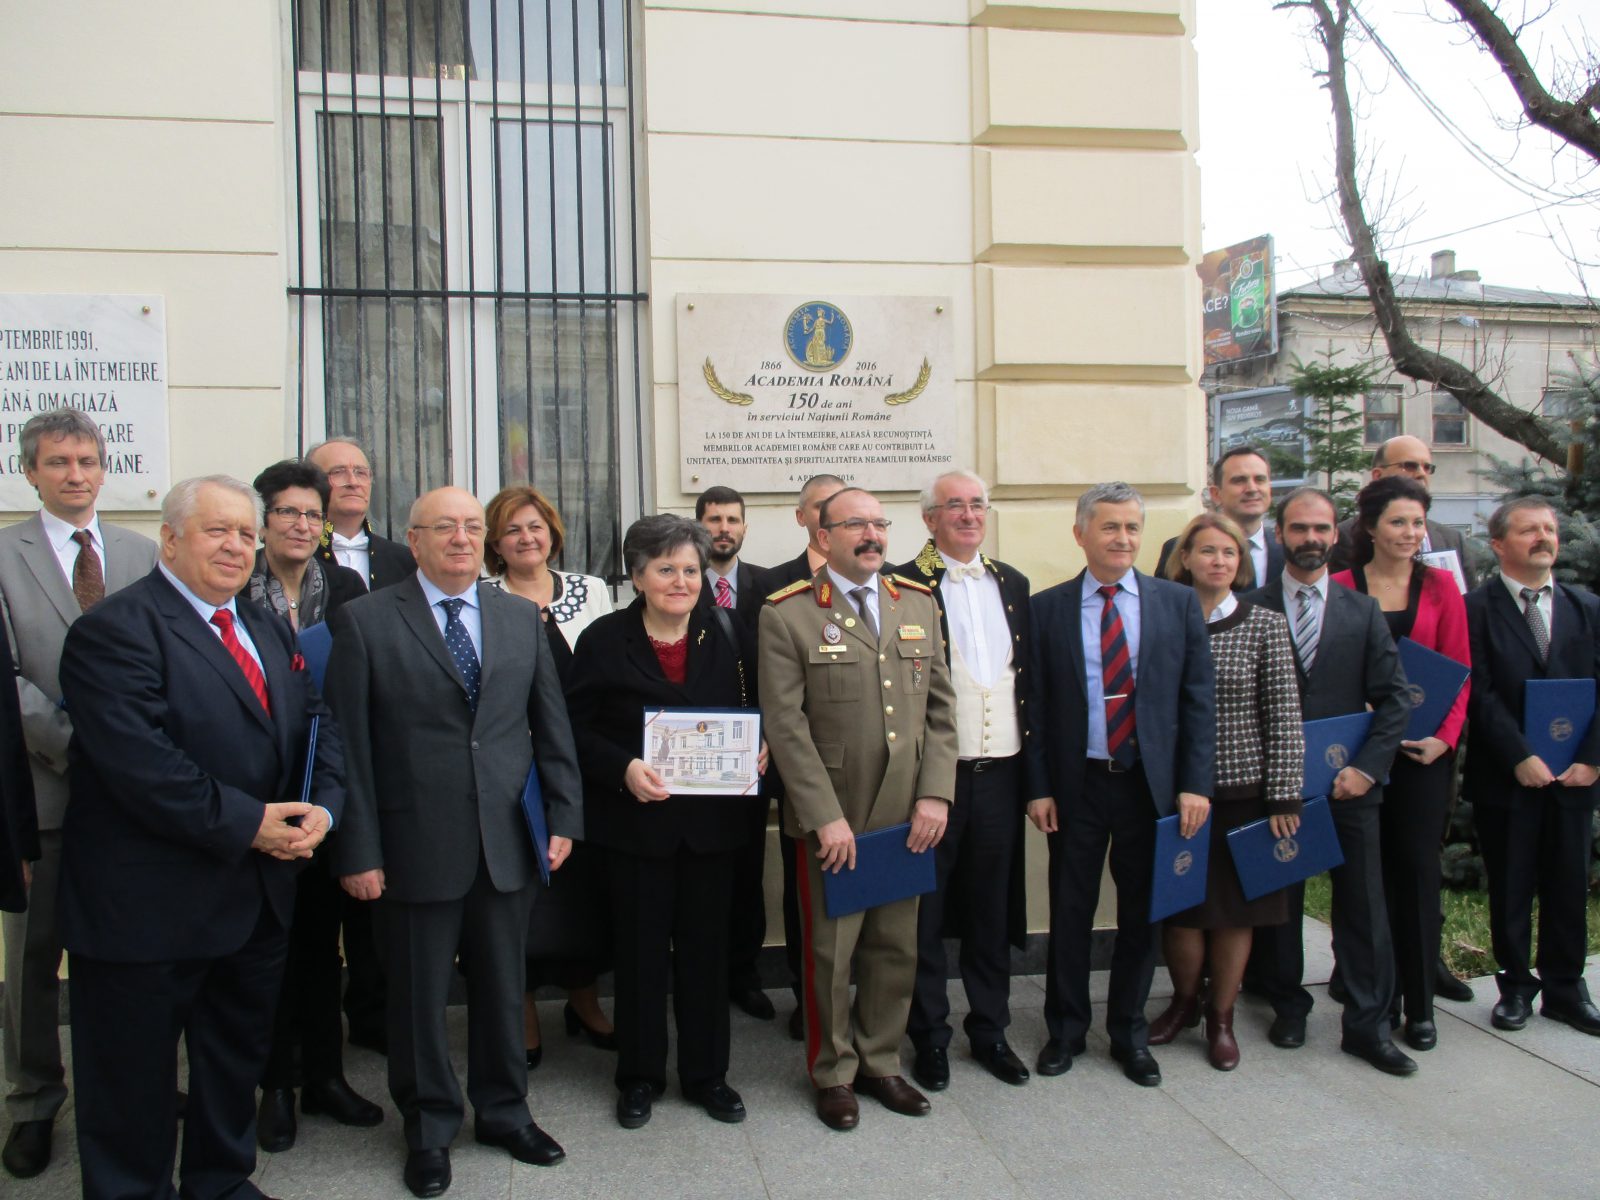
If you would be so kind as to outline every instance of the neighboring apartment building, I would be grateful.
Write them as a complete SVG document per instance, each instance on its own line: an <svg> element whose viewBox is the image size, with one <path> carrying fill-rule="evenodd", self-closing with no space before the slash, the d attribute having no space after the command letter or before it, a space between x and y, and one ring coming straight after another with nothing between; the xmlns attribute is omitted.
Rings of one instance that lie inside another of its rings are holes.
<svg viewBox="0 0 1600 1200"><path fill-rule="evenodd" d="M1287 383L1296 359L1318 361L1331 351L1337 364L1382 363L1377 384L1362 400L1364 441L1372 449L1399 433L1413 434L1430 444L1437 468L1433 483L1433 519L1481 534L1498 496L1481 473L1496 459L1519 462L1533 458L1526 449L1484 426L1447 393L1399 375L1387 367L1387 353L1355 264L1342 262L1332 275L1278 293L1279 349L1275 356L1208 369L1203 384L1212 397ZM1600 337L1600 311L1589 297L1485 284L1475 270L1457 270L1453 251L1433 253L1430 276L1395 275L1394 283L1417 341L1476 370L1503 398L1522 407L1562 417L1548 398L1557 372L1572 365L1573 355L1594 359Z"/></svg>

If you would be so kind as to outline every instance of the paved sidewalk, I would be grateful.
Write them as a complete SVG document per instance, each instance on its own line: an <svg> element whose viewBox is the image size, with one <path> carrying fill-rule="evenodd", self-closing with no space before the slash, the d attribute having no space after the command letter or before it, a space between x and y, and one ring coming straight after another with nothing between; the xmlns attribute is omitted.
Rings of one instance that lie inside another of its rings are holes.
<svg viewBox="0 0 1600 1200"><path fill-rule="evenodd" d="M1156 1051L1166 1080L1160 1089L1140 1089L1123 1079L1099 1030L1070 1073L1013 1090L971 1062L958 1029L949 1091L935 1096L930 1118L899 1118L864 1098L861 1128L849 1134L830 1133L814 1118L798 1045L785 1037L788 996L774 993L780 1020L763 1024L735 1012L731 1083L743 1094L751 1117L737 1127L717 1124L669 1090L646 1128L625 1132L614 1123L611 1056L561 1034L559 1001L540 1005L547 1042L543 1065L531 1076L533 1113L568 1150L568 1161L552 1169L529 1168L471 1140L470 1123L453 1151L453 1199L651 1197L744 1200L1007 1198L1300 1198L1536 1196L1580 1200L1600 1193L1600 1041L1536 1015L1522 1034L1502 1034L1488 1026L1494 983L1482 978L1474 1005L1438 1004L1439 1044L1411 1079L1394 1079L1339 1051L1338 1011L1319 986L1305 1049L1277 1051L1264 1038L1271 1012L1257 1000L1242 1000L1236 1022L1244 1061L1231 1075L1212 1071L1197 1033ZM405 1200L399 1123L392 1109L376 1131L346 1130L320 1118L302 1118L297 1147L262 1159L256 1180L268 1194L285 1198ZM79 1192L70 1100L56 1131L57 1161L32 1182L2 1178L6 1200L72 1197ZM1044 1040L1042 978L1014 980L1012 1044L1029 1063ZM367 1096L387 1101L380 1057L352 1049L347 1066L353 1083ZM1308 978L1327 979L1326 927L1307 922ZM451 1009L458 1072L463 1070L465 1013ZM1599 957L1590 964L1590 987L1600 994Z"/></svg>

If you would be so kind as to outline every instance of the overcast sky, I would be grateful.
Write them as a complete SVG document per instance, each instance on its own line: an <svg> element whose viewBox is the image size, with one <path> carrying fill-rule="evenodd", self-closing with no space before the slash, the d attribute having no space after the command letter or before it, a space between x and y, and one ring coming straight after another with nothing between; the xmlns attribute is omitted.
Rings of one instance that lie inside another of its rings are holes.
<svg viewBox="0 0 1600 1200"><path fill-rule="evenodd" d="M1391 202L1380 237L1392 270L1426 275L1433 250L1456 250L1458 269L1478 269L1485 283L1600 295L1600 267L1589 264L1577 278L1569 249L1591 264L1600 259L1600 167L1539 129L1511 132L1500 126L1517 113L1515 97L1494 62L1459 30L1429 18L1449 11L1440 0L1362 0L1361 12L1404 70L1458 128L1454 134L1427 109L1375 44L1359 46L1358 140ZM1312 76L1311 64L1322 52L1310 38L1308 14L1273 10L1272 0L1198 0L1203 250L1214 250L1263 233L1274 234L1281 290L1332 272L1332 262L1349 254L1334 211L1321 197L1331 186L1332 136L1328 97ZM1554 0L1551 13L1522 36L1522 44L1549 84L1553 57L1570 54L1586 8L1592 35L1600 36L1600 14L1591 0ZM1487 150L1503 167L1499 172L1475 159L1456 137ZM1516 16L1524 9L1523 0L1503 0L1501 8ZM1368 196L1368 218L1378 215L1375 195ZM1520 186L1504 177L1508 171L1527 181Z"/></svg>

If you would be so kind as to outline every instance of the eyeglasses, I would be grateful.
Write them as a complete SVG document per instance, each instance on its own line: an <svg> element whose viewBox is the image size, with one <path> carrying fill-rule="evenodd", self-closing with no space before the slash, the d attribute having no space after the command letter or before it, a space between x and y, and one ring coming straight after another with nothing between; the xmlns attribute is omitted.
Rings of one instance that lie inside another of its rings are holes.
<svg viewBox="0 0 1600 1200"><path fill-rule="evenodd" d="M1392 462L1385 464L1387 468L1401 470L1413 474L1420 472L1430 476L1434 474L1437 466L1431 462L1422 462L1414 460L1404 460L1397 462Z"/></svg>
<svg viewBox="0 0 1600 1200"><path fill-rule="evenodd" d="M372 474L370 468L362 467L339 466L327 471L326 474L330 480L339 480L347 478L360 482L370 481Z"/></svg>
<svg viewBox="0 0 1600 1200"><path fill-rule="evenodd" d="M319 526L324 522L324 513L319 510L301 510L287 506L276 506L266 510L268 515L276 518L291 526L296 524L303 517L310 525Z"/></svg>
<svg viewBox="0 0 1600 1200"><path fill-rule="evenodd" d="M442 520L431 524L424 525L420 524L410 526L413 530L430 532L441 539L453 536L458 530L464 532L469 538L480 539L486 535L486 524L479 520L457 521Z"/></svg>
<svg viewBox="0 0 1600 1200"><path fill-rule="evenodd" d="M822 527L830 530L838 528L842 528L852 533L861 533L870 528L885 532L892 526L892 520L886 519L873 519L851 518L846 520L830 523Z"/></svg>
<svg viewBox="0 0 1600 1200"><path fill-rule="evenodd" d="M990 505L985 502L966 502L958 500L952 500L936 507L952 516L959 516L969 513L980 516L989 510Z"/></svg>

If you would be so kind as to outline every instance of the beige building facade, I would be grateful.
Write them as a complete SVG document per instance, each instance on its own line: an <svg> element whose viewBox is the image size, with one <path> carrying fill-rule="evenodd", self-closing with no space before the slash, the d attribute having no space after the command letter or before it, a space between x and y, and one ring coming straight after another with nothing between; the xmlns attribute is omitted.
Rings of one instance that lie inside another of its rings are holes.
<svg viewBox="0 0 1600 1200"><path fill-rule="evenodd" d="M1200 231L1194 0L489 0L380 6L376 0L170 0L157 6L63 0L12 7L0 45L0 292L152 294L166 298L171 478L221 471L244 477L330 433L354 434L372 445L391 525L418 489L455 481L484 495L529 478L552 495L569 525L567 568L618 576L621 529L643 511L692 511L693 494L680 490L676 296L692 293L948 296L960 458L992 483L991 550L1047 587L1082 567L1070 530L1075 495L1110 477L1134 482L1150 501L1144 564L1197 507L1206 456L1197 275ZM771 564L799 552L791 492L749 494L747 558ZM885 496L895 524L890 557L911 557L923 539L914 493ZM151 512L111 516L150 529Z"/></svg>

